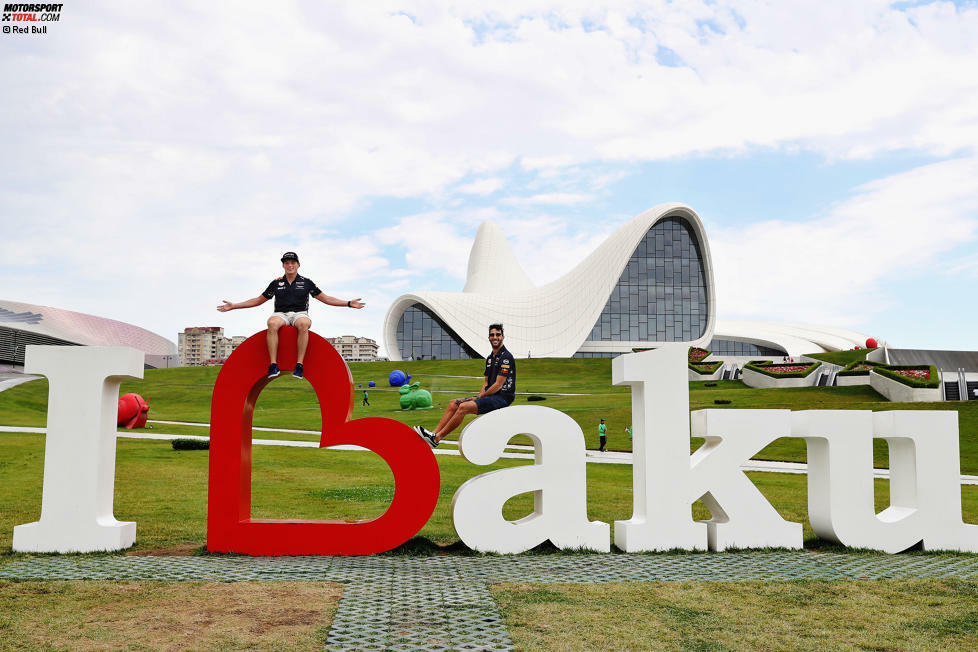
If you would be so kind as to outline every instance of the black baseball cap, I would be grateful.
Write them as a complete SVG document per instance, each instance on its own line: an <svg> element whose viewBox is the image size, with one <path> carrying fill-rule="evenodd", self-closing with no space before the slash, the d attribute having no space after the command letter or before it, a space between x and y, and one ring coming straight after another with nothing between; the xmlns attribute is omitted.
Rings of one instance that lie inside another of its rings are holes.
<svg viewBox="0 0 978 652"><path fill-rule="evenodd" d="M296 253L291 251L284 254L283 255L280 262L284 262L288 260L293 260L298 263L299 261L298 257Z"/></svg>

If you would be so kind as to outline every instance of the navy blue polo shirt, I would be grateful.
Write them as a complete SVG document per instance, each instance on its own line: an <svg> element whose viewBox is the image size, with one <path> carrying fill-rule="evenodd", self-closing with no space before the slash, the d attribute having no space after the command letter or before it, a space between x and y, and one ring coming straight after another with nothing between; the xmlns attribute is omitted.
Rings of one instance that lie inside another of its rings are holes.
<svg viewBox="0 0 978 652"><path fill-rule="evenodd" d="M486 359L485 375L487 379L487 388L493 385L499 375L505 376L505 380L497 394L511 402L515 399L516 375L515 358L505 347L501 347L497 355L490 352Z"/></svg>
<svg viewBox="0 0 978 652"><path fill-rule="evenodd" d="M274 312L294 312L307 311L309 306L309 296L317 296L322 292L312 280L297 274L293 282L289 283L285 276L273 280L261 295L269 299L275 297Z"/></svg>

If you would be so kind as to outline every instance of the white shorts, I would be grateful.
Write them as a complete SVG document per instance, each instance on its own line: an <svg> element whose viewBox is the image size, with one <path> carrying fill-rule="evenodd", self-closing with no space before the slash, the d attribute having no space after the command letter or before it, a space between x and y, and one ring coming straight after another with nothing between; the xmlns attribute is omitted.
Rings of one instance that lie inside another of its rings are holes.
<svg viewBox="0 0 978 652"><path fill-rule="evenodd" d="M296 312L276 312L271 316L280 318L285 321L286 325L294 326L296 320L301 317L309 318L309 315L307 311L300 311Z"/></svg>

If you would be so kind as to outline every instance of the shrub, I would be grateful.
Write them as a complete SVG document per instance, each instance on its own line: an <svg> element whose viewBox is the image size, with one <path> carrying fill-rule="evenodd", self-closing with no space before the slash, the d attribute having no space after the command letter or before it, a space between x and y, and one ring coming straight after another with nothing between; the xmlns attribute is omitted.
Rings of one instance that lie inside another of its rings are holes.
<svg viewBox="0 0 978 652"><path fill-rule="evenodd" d="M697 363L703 360L711 354L711 352L707 350L701 348L695 347L690 347L688 351L688 363Z"/></svg>
<svg viewBox="0 0 978 652"><path fill-rule="evenodd" d="M688 363L688 368L701 375L709 375L714 373L723 365L722 361L712 361L714 362L702 363Z"/></svg>
<svg viewBox="0 0 978 652"><path fill-rule="evenodd" d="M883 363L876 362L865 360L857 360L851 362L838 372L836 376L869 376L870 370L888 366Z"/></svg>
<svg viewBox="0 0 978 652"><path fill-rule="evenodd" d="M714 402L715 404L722 405L731 404L732 401L728 399L715 399Z"/></svg>
<svg viewBox="0 0 978 652"><path fill-rule="evenodd" d="M821 366L822 362L816 362L808 364L786 363L788 364L780 363L776 364L769 361L750 361L744 368L775 378L803 378L808 376L816 369Z"/></svg>
<svg viewBox="0 0 978 652"><path fill-rule="evenodd" d="M880 375L891 379L913 388L936 388L940 386L940 379L936 367L932 365L904 365L898 366L874 367L872 371Z"/></svg>
<svg viewBox="0 0 978 652"><path fill-rule="evenodd" d="M179 438L171 441L171 443L173 450L209 450L209 440L202 440L186 438Z"/></svg>

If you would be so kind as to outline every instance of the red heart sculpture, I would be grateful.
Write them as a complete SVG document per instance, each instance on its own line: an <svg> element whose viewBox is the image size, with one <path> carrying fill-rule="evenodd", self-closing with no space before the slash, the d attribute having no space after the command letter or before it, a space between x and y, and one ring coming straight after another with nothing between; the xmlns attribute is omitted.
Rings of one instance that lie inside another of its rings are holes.
<svg viewBox="0 0 978 652"><path fill-rule="evenodd" d="M412 537L427 523L436 505L440 488L439 468L430 447L409 427L391 419L374 417L350 420L353 412L353 382L348 366L328 341L311 332L304 362L304 377L312 384L320 404L323 425L320 447L351 443L371 450L383 458L394 475L395 493L389 509L377 519L358 521L280 520L251 519L251 457L253 409L261 391L270 381L265 372L270 363L266 343L266 331L261 331L239 345L225 363L217 379L212 398L209 479L207 550L214 552L232 552L253 555L362 555L388 551ZM283 371L295 369L297 330L291 326L279 330L278 364Z"/></svg>

